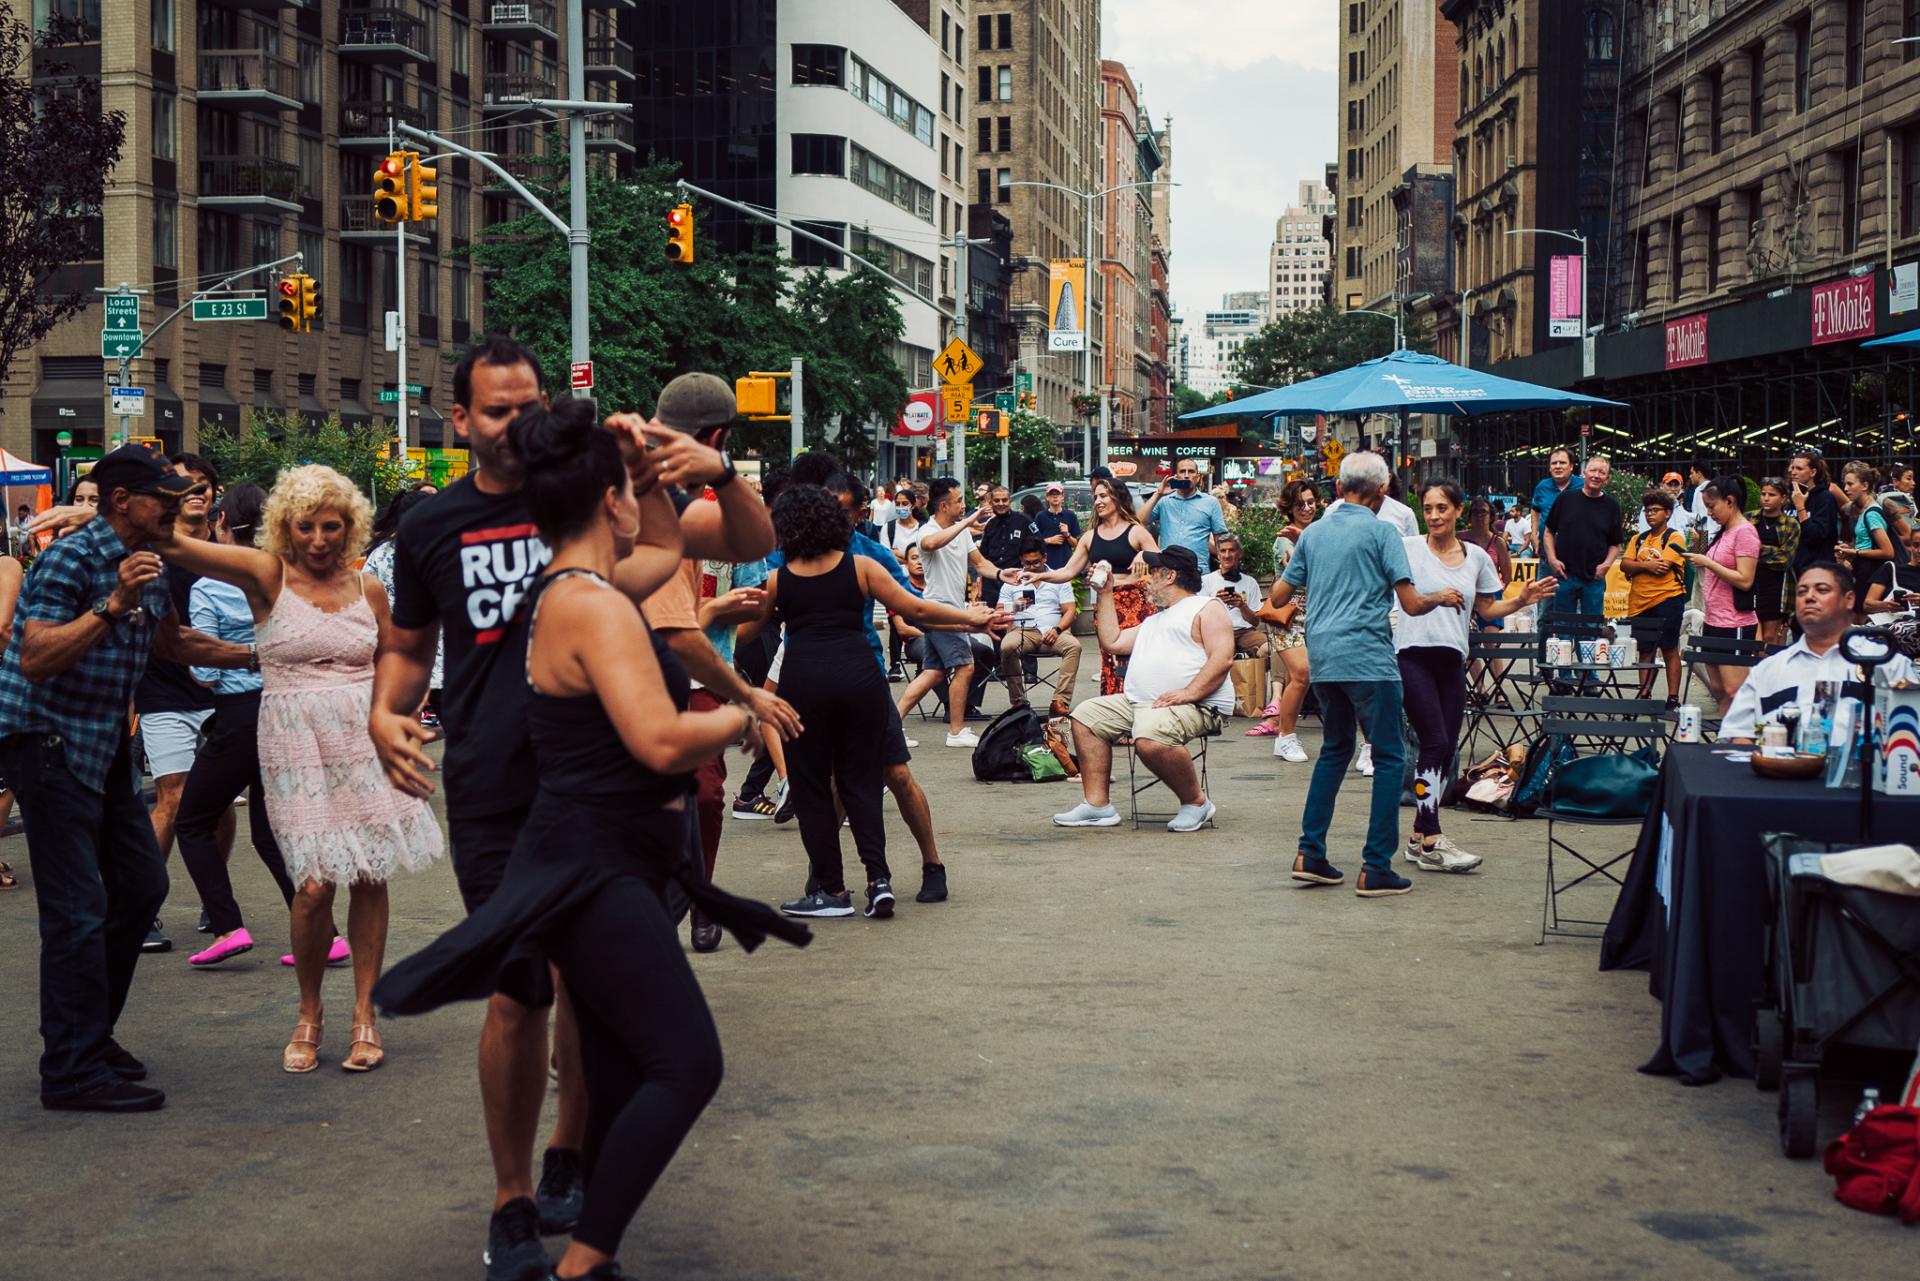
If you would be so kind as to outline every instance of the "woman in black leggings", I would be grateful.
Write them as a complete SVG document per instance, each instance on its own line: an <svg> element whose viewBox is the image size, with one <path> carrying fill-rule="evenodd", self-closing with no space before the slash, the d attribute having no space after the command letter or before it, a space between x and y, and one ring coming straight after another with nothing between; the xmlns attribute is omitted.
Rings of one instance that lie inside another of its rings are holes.
<svg viewBox="0 0 1920 1281"><path fill-rule="evenodd" d="M771 519L786 562L768 580L763 617L777 618L785 626L786 648L779 687L806 727L786 748L791 794L810 866L809 887L801 898L782 904L782 912L801 917L851 917L855 911L845 882L835 798L836 788L867 875L867 917L891 917L896 899L891 890L881 806L888 739L892 731L891 696L885 676L873 659L865 629L870 597L919 626L946 624L976 629L988 625L993 612L986 604L957 609L910 595L874 560L848 553L849 519L837 496L820 486L792 483L776 499Z"/></svg>
<svg viewBox="0 0 1920 1281"><path fill-rule="evenodd" d="M1416 806L1415 831L1407 843L1406 858L1424 871L1472 872L1483 860L1461 849L1441 832L1438 810L1449 782L1465 704L1470 619L1464 610L1439 610L1417 617L1406 615L1395 605L1395 644L1403 688L1403 707L1420 741L1414 788ZM1483 619L1499 619L1550 596L1557 583L1551 578L1539 580L1517 596L1502 598L1502 580L1488 552L1459 538L1458 527L1464 507L1464 494L1452 481L1429 481L1420 492L1428 534L1403 539L1415 589L1426 594L1452 588L1474 603L1474 613Z"/></svg>
<svg viewBox="0 0 1920 1281"><path fill-rule="evenodd" d="M636 499L616 435L595 425L592 402L563 401L521 414L509 428L509 446L527 469L522 498L554 557L513 624L527 629L528 720L541 787L498 890L479 911L383 978L374 997L390 1013L418 1013L452 999L481 999L496 990L538 991L548 959L558 967L577 1016L589 1118L582 1156L587 1192L573 1240L553 1271L560 1278L620 1276L614 1256L637 1208L719 1086L723 1064L717 1032L663 901L670 881L750 952L770 933L804 945L806 929L706 884L699 865L685 857L692 833L692 770L734 743L759 741L752 715L734 706L688 713L689 678L669 649L651 633L627 593L661 582L679 566L678 518L660 488ZM616 564L633 553L643 520L651 534L641 566L612 587Z"/></svg>

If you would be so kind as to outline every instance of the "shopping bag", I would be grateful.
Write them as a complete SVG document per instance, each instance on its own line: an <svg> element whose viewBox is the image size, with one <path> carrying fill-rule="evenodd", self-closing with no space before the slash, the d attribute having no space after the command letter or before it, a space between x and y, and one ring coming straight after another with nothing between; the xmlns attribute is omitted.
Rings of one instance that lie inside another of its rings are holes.
<svg viewBox="0 0 1920 1281"><path fill-rule="evenodd" d="M1263 657L1237 659L1231 664L1230 673L1235 699L1235 713L1240 716L1257 718L1261 716L1268 702L1268 659Z"/></svg>

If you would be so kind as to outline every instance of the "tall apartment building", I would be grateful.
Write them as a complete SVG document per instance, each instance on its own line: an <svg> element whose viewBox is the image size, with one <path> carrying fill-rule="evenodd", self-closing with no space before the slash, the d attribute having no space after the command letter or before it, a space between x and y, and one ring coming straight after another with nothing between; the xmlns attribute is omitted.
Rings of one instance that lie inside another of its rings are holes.
<svg viewBox="0 0 1920 1281"><path fill-rule="evenodd" d="M1199 334L1186 335L1187 349L1183 359L1187 384L1202 394L1210 397L1232 388L1237 380L1237 360L1240 349L1267 324L1264 308L1264 290L1226 295L1220 309L1205 312ZM1234 305L1236 300L1254 300L1254 305Z"/></svg>
<svg viewBox="0 0 1920 1281"><path fill-rule="evenodd" d="M1100 160L1099 188L1106 193L1101 199L1099 269L1102 301L1100 356L1095 377L1096 389L1105 395L1110 431L1131 434L1144 430L1154 380L1152 346L1153 297L1152 280L1153 209L1151 187L1161 161L1155 136L1127 70L1120 62L1101 61Z"/></svg>
<svg viewBox="0 0 1920 1281"><path fill-rule="evenodd" d="M1100 0L971 0L975 39L970 52L973 134L973 205L989 206L1009 219L1013 234L1014 275L1009 307L1018 333L1018 366L1033 374L1038 412L1060 424L1078 421L1071 399L1082 390L1081 352L1048 352L1048 262L1053 259L1090 258L1087 330L1094 345L1094 369L1099 370L1099 340L1103 330L1100 278L1099 207L1092 241L1085 232L1086 201L1068 192L1096 193L1101 187L1098 149L1100 101ZM1068 191L1014 184L1027 182L1053 184Z"/></svg>
<svg viewBox="0 0 1920 1281"><path fill-rule="evenodd" d="M1394 297L1396 219L1390 195L1406 170L1419 163L1450 163L1457 109L1456 54L1453 40L1439 41L1440 7L1436 0L1350 0L1339 7L1342 111L1337 139L1341 158L1334 295L1342 308L1391 309Z"/></svg>
<svg viewBox="0 0 1920 1281"><path fill-rule="evenodd" d="M969 41L968 0L891 0L938 43L939 83L936 129L939 158L938 229L944 240L968 234L968 186L964 160L969 121L963 98L966 85ZM939 282L937 294L942 307L954 312L959 309L960 249L950 243L939 246ZM937 346L944 346L957 327L942 317ZM969 313L980 310L983 294L970 286ZM995 266L987 275L996 276L1003 266Z"/></svg>
<svg viewBox="0 0 1920 1281"><path fill-rule="evenodd" d="M1326 220L1335 212L1334 195L1324 184L1315 180L1300 180L1297 203L1288 207L1278 221L1269 255L1269 282L1268 315L1274 318L1296 311L1322 307L1331 266L1332 247L1326 238Z"/></svg>
<svg viewBox="0 0 1920 1281"><path fill-rule="evenodd" d="M1550 335L1548 287L1553 257L1579 256L1579 244L1563 236L1508 236L1509 229L1543 228L1584 234L1589 244L1585 280L1589 314L1596 322L1602 312L1610 254L1610 195L1614 172L1619 10L1618 0L1589 0L1580 6L1528 0L1501 8L1463 0L1446 0L1442 14L1454 25L1460 111L1453 148L1455 303L1440 315L1439 355L1458 362L1462 357L1461 313L1467 317L1471 342L1464 350L1476 368L1577 339Z"/></svg>
<svg viewBox="0 0 1920 1281"><path fill-rule="evenodd" d="M1161 159L1156 176L1163 181L1148 190L1152 216L1151 249L1151 324L1150 351L1152 366L1147 402L1150 431L1165 431L1171 423L1171 391L1177 379L1174 320L1170 291L1171 242L1172 121L1167 117L1158 130L1147 127Z"/></svg>
<svg viewBox="0 0 1920 1281"><path fill-rule="evenodd" d="M1268 309L1271 294L1265 290L1246 290L1231 292L1223 295L1222 309L1228 311L1243 311L1258 315L1263 325L1273 318Z"/></svg>
<svg viewBox="0 0 1920 1281"><path fill-rule="evenodd" d="M524 105L525 98L564 96L558 60L567 34L560 6L545 0L104 0L44 0L33 9L72 13L92 28L66 59L103 83L104 106L127 116L126 139L98 217L97 256L64 268L57 287L83 291L124 282L145 290L141 326L149 331L210 279L300 251L322 297L322 318L312 334L287 335L275 321L176 321L157 334L130 368L129 381L148 390L149 413L132 428L174 450L194 445L203 421L237 428L243 409L255 407L364 422L385 415L379 394L396 382L397 357L383 349L383 314L395 304L396 231L370 217L374 168L387 151L389 117L469 138L523 166L539 154L551 113ZM518 208L517 201L465 160L439 162L439 218L406 226L408 380L421 385L409 443L449 446L450 367L442 357L476 332L481 284L456 251ZM8 412L0 422L0 444L40 462L54 459L63 430L80 456L111 443L103 392L110 370L100 356L101 308L91 305L0 376ZM589 93L612 98L634 79L633 0L591 0L585 14ZM628 165L634 149L630 124L609 115L592 122L588 147L605 163ZM236 287L270 290L273 274L254 274Z"/></svg>

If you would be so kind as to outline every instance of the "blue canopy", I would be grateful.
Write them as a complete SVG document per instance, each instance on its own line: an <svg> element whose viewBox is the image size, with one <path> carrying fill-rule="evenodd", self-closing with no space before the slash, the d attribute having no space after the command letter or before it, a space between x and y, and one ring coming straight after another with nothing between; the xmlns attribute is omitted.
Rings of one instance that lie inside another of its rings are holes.
<svg viewBox="0 0 1920 1281"><path fill-rule="evenodd" d="M4 449L0 449L0 486L12 487L19 486L34 486L50 484L52 479L51 470L19 458Z"/></svg>
<svg viewBox="0 0 1920 1281"><path fill-rule="evenodd" d="M1402 350L1338 372L1180 416L1180 421L1245 416L1326 414L1421 413L1464 415L1588 405L1621 406L1621 402L1591 397L1509 379L1452 364L1433 356Z"/></svg>
<svg viewBox="0 0 1920 1281"><path fill-rule="evenodd" d="M1865 348L1920 346L1920 329L1915 329L1868 341L1861 344Z"/></svg>

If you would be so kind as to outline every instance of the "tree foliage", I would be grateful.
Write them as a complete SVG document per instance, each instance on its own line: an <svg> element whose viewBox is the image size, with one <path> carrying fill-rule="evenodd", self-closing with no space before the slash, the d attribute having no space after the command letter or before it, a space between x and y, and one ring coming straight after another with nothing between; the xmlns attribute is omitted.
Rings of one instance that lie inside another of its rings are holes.
<svg viewBox="0 0 1920 1281"><path fill-rule="evenodd" d="M1058 475L1059 429L1050 419L1025 410L1014 410L1008 424L1009 478L1011 487L1016 490L1056 479Z"/></svg>
<svg viewBox="0 0 1920 1281"><path fill-rule="evenodd" d="M53 16L38 36L0 0L0 372L7 369L16 355L33 347L59 324L93 301L91 293L56 292L54 274L69 263L97 256L98 219L109 172L119 159L125 128L123 113L103 111L99 77L81 75L61 57L60 47L88 36L74 21Z"/></svg>
<svg viewBox="0 0 1920 1281"><path fill-rule="evenodd" d="M790 261L771 246L731 254L697 233L694 263L670 264L662 251L666 213L678 202L670 166L655 165L624 182L593 170L588 177L590 347L595 366L595 396L605 408L650 411L664 383L683 371L704 370L731 379L755 370L786 371L795 356L803 357L806 443L834 448L855 465L872 461L875 429L893 423L909 393L891 352L904 329L897 296L883 280L863 270L835 276L819 270L796 274ZM566 368L569 357L570 274L567 242L543 218L530 214L494 227L468 253L489 275L487 324L530 345L550 372ZM733 447L785 456L787 424L744 428ZM557 162L527 183L551 208L563 202L565 174Z"/></svg>
<svg viewBox="0 0 1920 1281"><path fill-rule="evenodd" d="M1388 354L1392 350L1393 328L1387 319L1350 318L1353 314L1322 307L1291 312L1271 322L1241 347L1235 372L1240 385L1250 387L1283 387L1343 370L1364 361ZM1407 335L1409 348L1424 351L1428 345L1416 335Z"/></svg>
<svg viewBox="0 0 1920 1281"><path fill-rule="evenodd" d="M340 471L377 502L409 483L407 463L390 457L391 425L381 422L346 428L336 413L313 427L300 414L261 409L243 410L241 428L236 433L214 423L202 426L199 451L218 467L224 484L253 483L270 490L283 469L308 463L320 463Z"/></svg>

